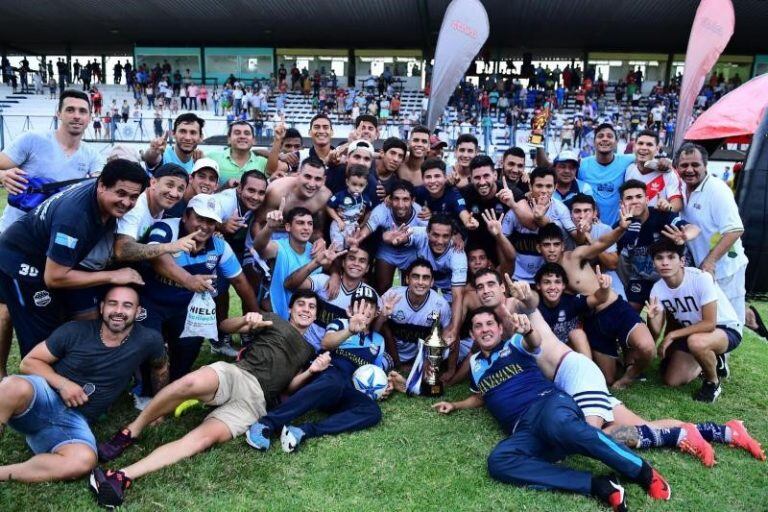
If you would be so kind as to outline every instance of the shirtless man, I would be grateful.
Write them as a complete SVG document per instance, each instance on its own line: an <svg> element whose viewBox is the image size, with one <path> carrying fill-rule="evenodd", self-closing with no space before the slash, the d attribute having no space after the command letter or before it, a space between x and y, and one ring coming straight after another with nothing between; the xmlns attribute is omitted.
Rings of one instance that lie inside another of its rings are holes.
<svg viewBox="0 0 768 512"><path fill-rule="evenodd" d="M325 164L317 158L312 157L302 160L297 176L282 178L273 182L268 186L264 201L256 213L256 219L251 228L251 235L254 239L266 223L267 212L278 210L283 203L283 211L287 212L296 207L303 207L310 211L314 218L314 231L313 240L321 238L325 215L325 207L331 195L330 190L324 186L325 178Z"/></svg>
<svg viewBox="0 0 768 512"><path fill-rule="evenodd" d="M421 167L427 157L429 149L429 139L430 133L428 128L424 126L416 126L410 132L408 140L408 151L405 159L398 169L398 177L402 180L408 181L415 186L422 186L422 178Z"/></svg>
<svg viewBox="0 0 768 512"><path fill-rule="evenodd" d="M592 349L593 358L604 374L607 382L615 389L623 389L630 385L649 365L655 354L655 344L652 335L639 316L623 298L611 290L609 299L595 309L595 313L585 318L584 327ZM589 263L618 240L629 226L631 219L630 214L622 207L619 217L619 223L616 228L589 245L578 246L572 251L565 251L563 232L555 225L550 224L540 229L537 244L537 248L547 262L559 263L565 270L571 291L587 296L594 293L599 285L595 271ZM617 341L625 351L625 374L617 380L618 354Z"/></svg>

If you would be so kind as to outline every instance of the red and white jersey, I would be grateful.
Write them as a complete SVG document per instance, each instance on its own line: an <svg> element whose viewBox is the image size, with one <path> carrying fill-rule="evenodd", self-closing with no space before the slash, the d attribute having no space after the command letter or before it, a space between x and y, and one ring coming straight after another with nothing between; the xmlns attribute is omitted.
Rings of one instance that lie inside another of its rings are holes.
<svg viewBox="0 0 768 512"><path fill-rule="evenodd" d="M646 191L648 199L648 205L651 207L657 207L658 199L661 197L668 201L677 198L682 200L682 183L677 173L673 169L667 172L653 171L647 174L642 174L635 163L631 163L627 168L625 172L625 181L632 179L640 180L646 184Z"/></svg>

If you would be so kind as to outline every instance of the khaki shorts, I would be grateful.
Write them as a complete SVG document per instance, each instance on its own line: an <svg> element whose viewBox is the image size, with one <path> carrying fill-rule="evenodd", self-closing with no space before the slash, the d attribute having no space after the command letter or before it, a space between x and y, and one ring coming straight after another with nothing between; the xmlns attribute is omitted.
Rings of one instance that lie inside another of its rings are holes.
<svg viewBox="0 0 768 512"><path fill-rule="evenodd" d="M224 423L229 429L233 438L245 433L251 425L266 413L266 404L264 394L258 379L253 375L233 364L219 361L207 366L217 373L219 381L219 386L212 400L205 404L217 407L205 419L214 418Z"/></svg>

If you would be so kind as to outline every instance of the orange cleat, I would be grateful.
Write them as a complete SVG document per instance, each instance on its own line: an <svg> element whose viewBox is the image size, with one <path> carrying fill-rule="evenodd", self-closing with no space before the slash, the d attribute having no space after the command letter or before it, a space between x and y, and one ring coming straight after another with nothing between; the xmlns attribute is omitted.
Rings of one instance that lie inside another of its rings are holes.
<svg viewBox="0 0 768 512"><path fill-rule="evenodd" d="M762 461L766 461L766 455L759 442L750 436L743 424L741 420L734 419L724 424L731 429L732 437L731 446L741 448L747 451L755 458Z"/></svg>
<svg viewBox="0 0 768 512"><path fill-rule="evenodd" d="M692 455L696 457L707 467L713 467L716 462L713 448L701 435L695 426L690 423L685 423L680 427L686 431L686 437L682 440L678 446L681 451Z"/></svg>
<svg viewBox="0 0 768 512"><path fill-rule="evenodd" d="M657 470L652 468L651 481L647 488L647 493L652 499L669 501L671 497L671 488L668 483L660 474Z"/></svg>

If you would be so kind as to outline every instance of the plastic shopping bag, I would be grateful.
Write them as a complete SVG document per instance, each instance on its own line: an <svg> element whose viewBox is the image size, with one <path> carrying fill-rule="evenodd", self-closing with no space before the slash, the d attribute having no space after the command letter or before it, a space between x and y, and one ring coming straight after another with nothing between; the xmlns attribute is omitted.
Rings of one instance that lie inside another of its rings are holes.
<svg viewBox="0 0 768 512"><path fill-rule="evenodd" d="M195 293L190 301L184 327L180 338L195 337L200 337L214 340L218 340L218 333L216 317L216 306L213 298L208 291Z"/></svg>

